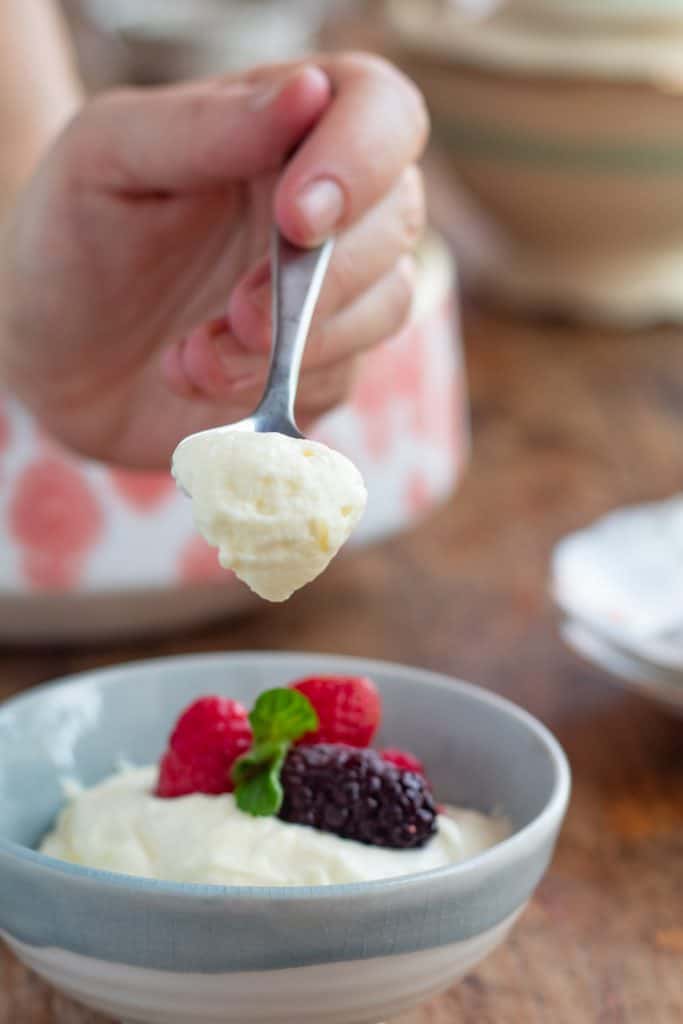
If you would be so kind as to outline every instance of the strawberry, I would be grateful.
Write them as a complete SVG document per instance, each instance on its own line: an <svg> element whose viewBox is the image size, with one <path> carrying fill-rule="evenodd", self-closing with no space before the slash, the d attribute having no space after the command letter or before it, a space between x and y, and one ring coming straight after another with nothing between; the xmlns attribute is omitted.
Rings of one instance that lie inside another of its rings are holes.
<svg viewBox="0 0 683 1024"><path fill-rule="evenodd" d="M306 696L317 713L319 721L318 729L305 735L299 740L299 744L344 744L355 747L368 747L379 725L381 714L381 699L376 687L367 677L355 677L328 676L324 677L312 677L293 682L290 686Z"/></svg>
<svg viewBox="0 0 683 1024"><path fill-rule="evenodd" d="M386 761L394 765L402 771L408 771L425 777L425 769L423 764L415 755L410 752L395 748L388 748L380 751L381 758Z"/></svg>
<svg viewBox="0 0 683 1024"><path fill-rule="evenodd" d="M217 696L201 697L187 708L178 720L171 735L168 747L161 760L156 795L163 798L171 798L196 793L218 794L232 791L233 785L230 776L233 763L251 747L252 733L246 709L238 702Z"/></svg>

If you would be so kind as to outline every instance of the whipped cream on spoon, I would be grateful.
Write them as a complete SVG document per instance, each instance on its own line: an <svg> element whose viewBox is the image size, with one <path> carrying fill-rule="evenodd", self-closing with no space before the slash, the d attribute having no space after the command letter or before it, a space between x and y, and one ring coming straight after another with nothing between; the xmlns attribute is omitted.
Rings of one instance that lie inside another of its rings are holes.
<svg viewBox="0 0 683 1024"><path fill-rule="evenodd" d="M177 483L192 498L195 522L207 541L218 548L220 564L232 570L260 596L279 602L323 571L346 540L363 513L367 496L360 472L347 458L323 445L306 439L296 424L294 409L299 374L308 332L332 252L333 239L314 249L301 249L292 245L274 228L272 242L273 337L270 367L264 395L252 415L235 423L194 434L181 441L173 456L172 471Z"/></svg>

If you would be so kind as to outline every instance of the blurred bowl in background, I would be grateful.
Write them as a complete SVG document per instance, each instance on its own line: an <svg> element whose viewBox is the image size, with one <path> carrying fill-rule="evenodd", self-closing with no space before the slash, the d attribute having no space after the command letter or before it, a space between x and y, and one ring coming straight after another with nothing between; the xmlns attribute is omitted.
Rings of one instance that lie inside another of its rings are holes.
<svg viewBox="0 0 683 1024"><path fill-rule="evenodd" d="M683 22L683 0L493 0L495 6L546 17L557 17L570 21L579 18L641 25L656 22Z"/></svg>
<svg viewBox="0 0 683 1024"><path fill-rule="evenodd" d="M113 469L74 457L41 433L29 415L13 399L0 396L0 642L72 642L134 636L191 625L210 618L234 615L258 604L249 590L217 565L216 553L195 533L189 500L176 489L169 473L142 473ZM321 420L311 435L351 457L364 475L369 491L368 510L350 545L365 545L408 527L452 491L467 460L469 441L466 393L452 258L443 242L433 235L421 246L419 279L413 318L400 334L369 354L349 403Z"/></svg>
<svg viewBox="0 0 683 1024"><path fill-rule="evenodd" d="M488 0L386 0L386 11L390 37L409 54L418 54L426 60L438 59L525 73L533 71L557 75L660 81L680 80L683 70L683 0L664 0L651 4L645 0Z"/></svg>
<svg viewBox="0 0 683 1024"><path fill-rule="evenodd" d="M401 61L424 90L433 115L435 137L447 157L455 179L477 207L490 244L486 261L477 260L475 285L516 305L631 326L657 320L683 320L683 143L680 127L683 117L683 3L660 6L681 11L680 32L642 33L595 32L582 21L573 33L546 28L544 34L533 19L525 20L519 9L541 9L540 1L506 5L498 15L479 19L458 12L455 4L442 14L447 32L436 19L425 19L423 4L393 0L389 9ZM464 274L472 273L466 241L460 255ZM569 8L559 0L548 1L547 8Z"/></svg>

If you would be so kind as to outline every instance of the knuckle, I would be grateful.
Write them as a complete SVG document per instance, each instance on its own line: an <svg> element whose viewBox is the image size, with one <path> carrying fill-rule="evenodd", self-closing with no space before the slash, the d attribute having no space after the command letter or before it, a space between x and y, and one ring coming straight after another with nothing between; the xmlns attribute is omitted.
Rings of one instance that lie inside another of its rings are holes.
<svg viewBox="0 0 683 1024"><path fill-rule="evenodd" d="M56 145L61 159L61 169L66 182L78 186L92 181L117 183L119 176L117 154L113 154L101 129L102 125L107 123L111 113L115 113L129 102L133 90L121 88L88 100L65 126Z"/></svg>
<svg viewBox="0 0 683 1024"><path fill-rule="evenodd" d="M417 85L402 71L384 57L361 51L346 51L341 53L337 59L339 68L344 72L354 77L373 78L383 83L399 100L404 119L414 122L420 151L424 148L430 133L430 117L424 97Z"/></svg>
<svg viewBox="0 0 683 1024"><path fill-rule="evenodd" d="M356 294L358 287L360 270L357 254L352 248L339 245L334 255L328 272L329 276L326 287L325 308L330 312L335 311L345 299Z"/></svg>
<svg viewBox="0 0 683 1024"><path fill-rule="evenodd" d="M390 333L397 333L406 323L410 318L413 308L416 285L416 269L414 261L410 259L403 259L394 273L392 305L393 321Z"/></svg>
<svg viewBox="0 0 683 1024"><path fill-rule="evenodd" d="M234 143L229 134L216 131L215 126L224 115L225 107L230 102L229 93L217 90L198 89L194 91L186 90L183 99L182 124L179 117L176 129L181 136L183 145L187 146L190 152L195 154L198 165L222 167ZM196 142L192 146L192 136Z"/></svg>
<svg viewBox="0 0 683 1024"><path fill-rule="evenodd" d="M133 87L123 87L108 90L87 100L70 121L65 131L74 135L78 140L87 139L92 131L98 131L102 125L106 125L113 116L121 117L135 104L140 95L139 90Z"/></svg>
<svg viewBox="0 0 683 1024"><path fill-rule="evenodd" d="M306 411L312 415L320 415L336 407L344 402L350 393L353 381L353 365L350 359L343 363L324 368L320 368L310 374L303 398Z"/></svg>
<svg viewBox="0 0 683 1024"><path fill-rule="evenodd" d="M416 84L404 76L413 109L413 113L416 123L418 143L418 152L422 154L427 144L431 130L431 121L429 111L424 96Z"/></svg>
<svg viewBox="0 0 683 1024"><path fill-rule="evenodd" d="M417 149L421 152L426 144L430 131L430 117L425 99L417 84L402 71L388 61L378 58L378 65L373 72L379 77L383 79L386 85L397 99L405 123L412 126L417 142Z"/></svg>
<svg viewBox="0 0 683 1024"><path fill-rule="evenodd" d="M328 339L329 333L329 325L327 321L320 322L315 318L307 341L303 359L303 366L302 389L306 389L306 379L320 367L324 362L329 349Z"/></svg>
<svg viewBox="0 0 683 1024"><path fill-rule="evenodd" d="M90 119L99 117L103 112L116 111L123 109L133 102L139 94L136 88L125 86L110 89L86 101L75 119L87 123Z"/></svg>
<svg viewBox="0 0 683 1024"><path fill-rule="evenodd" d="M409 257L401 260L395 272L395 280L394 285L395 291L393 304L397 312L397 318L402 323L410 313L415 296L417 273L415 261Z"/></svg>
<svg viewBox="0 0 683 1024"><path fill-rule="evenodd" d="M334 366L320 370L317 376L317 395L320 402L326 407L330 407L336 404L345 391L345 383L344 376L338 366Z"/></svg>
<svg viewBox="0 0 683 1024"><path fill-rule="evenodd" d="M399 69L389 65L389 72L391 76L391 87L398 97L403 115L407 123L412 123L417 143L416 147L418 154L424 150L430 134L430 115L424 95L416 83Z"/></svg>
<svg viewBox="0 0 683 1024"><path fill-rule="evenodd" d="M403 245L406 250L412 250L423 234L426 220L426 209L424 188L422 174L417 165L412 165L403 172L399 185L402 232Z"/></svg>
<svg viewBox="0 0 683 1024"><path fill-rule="evenodd" d="M335 61L341 69L348 74L352 74L359 77L369 77L386 76L397 73L393 65L386 59L376 54L360 50L348 50L340 52Z"/></svg>

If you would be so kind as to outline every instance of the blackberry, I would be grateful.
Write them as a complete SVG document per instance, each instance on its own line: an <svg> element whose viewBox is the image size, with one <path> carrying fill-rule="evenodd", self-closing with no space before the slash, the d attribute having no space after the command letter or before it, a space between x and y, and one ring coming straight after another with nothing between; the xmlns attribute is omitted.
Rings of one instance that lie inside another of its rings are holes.
<svg viewBox="0 0 683 1024"><path fill-rule="evenodd" d="M427 781L418 774L400 769L383 759L379 753L371 749L360 749L338 744L318 744L293 748L288 753L280 776L285 796L278 816L285 821L308 826L370 845L401 849L416 848L424 845L436 832L437 810Z"/></svg>

